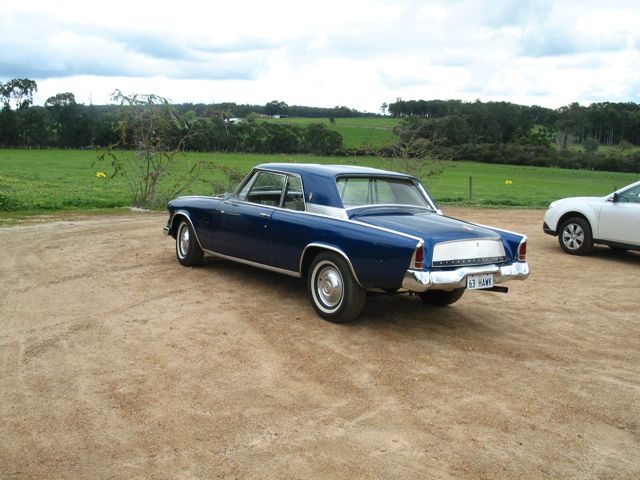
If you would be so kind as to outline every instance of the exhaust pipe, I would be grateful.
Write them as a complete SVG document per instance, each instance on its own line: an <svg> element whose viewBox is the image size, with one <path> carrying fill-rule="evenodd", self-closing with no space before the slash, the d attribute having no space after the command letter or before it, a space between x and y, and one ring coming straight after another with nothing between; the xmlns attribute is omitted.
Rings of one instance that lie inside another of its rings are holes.
<svg viewBox="0 0 640 480"><path fill-rule="evenodd" d="M493 287L485 289L483 289L481 290L487 291L491 291L501 293L508 293L508 287L500 286L493 286Z"/></svg>

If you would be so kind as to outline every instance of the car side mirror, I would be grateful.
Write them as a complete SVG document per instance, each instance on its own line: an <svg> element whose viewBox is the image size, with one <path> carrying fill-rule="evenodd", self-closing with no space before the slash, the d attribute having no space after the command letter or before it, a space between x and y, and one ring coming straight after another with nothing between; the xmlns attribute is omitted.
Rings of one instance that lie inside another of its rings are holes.
<svg viewBox="0 0 640 480"><path fill-rule="evenodd" d="M613 203L617 203L619 200L619 195L616 191L611 198L611 200Z"/></svg>

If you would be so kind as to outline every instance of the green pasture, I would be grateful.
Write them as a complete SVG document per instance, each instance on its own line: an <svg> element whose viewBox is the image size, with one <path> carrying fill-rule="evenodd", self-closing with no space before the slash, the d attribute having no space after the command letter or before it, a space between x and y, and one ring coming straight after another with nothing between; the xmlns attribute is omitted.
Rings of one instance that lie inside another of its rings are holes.
<svg viewBox="0 0 640 480"><path fill-rule="evenodd" d="M96 175L100 172L110 173L109 164L95 164L97 155L96 151L50 150L0 150L0 215L5 218L15 212L36 213L71 210L87 210L129 206L131 202L126 180L122 177L102 178ZM481 206L504 206L540 208L546 207L550 201L567 196L604 195L638 179L638 174L631 174L487 164L468 162L445 162L443 174L423 179L437 201L443 203L466 204ZM219 186L224 178L223 171L210 165L231 167L245 175L256 163L281 162L354 164L385 168L391 167L377 157L315 157L311 156L190 153L180 159L185 168L187 163L199 160L207 162L198 180L192 184L189 193L205 195L214 194L214 185ZM162 194L171 183L171 178L159 186ZM472 194L469 198L469 177L472 177ZM156 208L164 209L164 200Z"/></svg>
<svg viewBox="0 0 640 480"><path fill-rule="evenodd" d="M369 117L335 118L335 124L331 123L328 118L306 118L288 117L277 119L262 119L261 121L272 123L291 124L303 126L313 123L322 123L338 132L343 138L344 147L348 149L356 149L367 148L376 149L386 144L392 143L395 138L393 133L393 129L399 122L399 118L383 117Z"/></svg>

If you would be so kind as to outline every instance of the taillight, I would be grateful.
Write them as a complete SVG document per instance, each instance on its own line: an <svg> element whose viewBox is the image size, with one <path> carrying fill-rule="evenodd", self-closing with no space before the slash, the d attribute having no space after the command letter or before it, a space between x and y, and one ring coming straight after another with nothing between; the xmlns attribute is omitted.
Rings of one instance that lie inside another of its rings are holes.
<svg viewBox="0 0 640 480"><path fill-rule="evenodd" d="M523 240L520 244L518 248L518 260L521 261L525 261L526 259L527 248L527 244L526 240Z"/></svg>
<svg viewBox="0 0 640 480"><path fill-rule="evenodd" d="M424 246L421 242L416 248L416 249L414 253L414 268L419 269L423 269L424 267Z"/></svg>

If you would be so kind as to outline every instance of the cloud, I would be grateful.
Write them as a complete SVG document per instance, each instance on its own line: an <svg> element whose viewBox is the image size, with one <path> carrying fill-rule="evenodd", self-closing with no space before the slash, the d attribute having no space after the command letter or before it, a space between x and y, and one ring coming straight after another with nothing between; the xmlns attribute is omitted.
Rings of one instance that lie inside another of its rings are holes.
<svg viewBox="0 0 640 480"><path fill-rule="evenodd" d="M157 2L151 9L147 3L119 0L106 3L93 0L31 0L27 3L6 3L0 7L0 79L31 77L54 94L78 86L77 97L120 88L128 91L162 89L158 94L183 101L228 101L264 103L276 97L289 103L331 106L339 103L376 112L381 102L402 98L451 98L519 101L558 106L577 100L583 102L596 94L637 100L640 57L639 14L635 0L620 0L611 5L597 0L528 0L453 0L310 0L303 2L292 0L213 2L186 0L176 3Z"/></svg>
<svg viewBox="0 0 640 480"><path fill-rule="evenodd" d="M538 23L546 19L552 10L553 2L550 0L534 0L530 1L514 0L503 0L500 2L493 1L485 3L479 17L485 25L496 28L519 26L524 26L533 23Z"/></svg>
<svg viewBox="0 0 640 480"><path fill-rule="evenodd" d="M0 51L4 52L0 60L0 77L17 77L50 78L80 75L113 76L153 76L162 75L173 78L214 79L237 79L244 80L254 78L265 68L265 49L272 48L273 42L249 36L243 39L217 43L208 38L198 38L194 36L171 36L163 32L146 32L142 30L121 29L66 23L37 14L15 13L5 23L9 25L5 33L0 34ZM39 31L38 37L33 35L32 31Z"/></svg>
<svg viewBox="0 0 640 480"><path fill-rule="evenodd" d="M588 52L610 52L624 50L627 46L627 34L623 32L610 32L606 35L585 34L560 27L548 26L530 30L520 38L518 51L520 55L533 57L562 56Z"/></svg>

